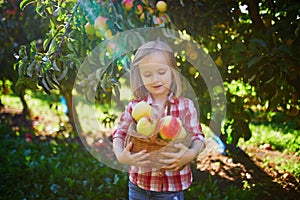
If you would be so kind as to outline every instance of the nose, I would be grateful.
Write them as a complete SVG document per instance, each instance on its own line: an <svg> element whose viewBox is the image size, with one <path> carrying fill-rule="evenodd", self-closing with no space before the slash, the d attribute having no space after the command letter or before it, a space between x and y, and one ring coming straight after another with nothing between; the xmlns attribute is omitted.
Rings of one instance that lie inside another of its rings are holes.
<svg viewBox="0 0 300 200"><path fill-rule="evenodd" d="M159 80L159 75L156 73L154 73L152 78L152 82L158 82Z"/></svg>

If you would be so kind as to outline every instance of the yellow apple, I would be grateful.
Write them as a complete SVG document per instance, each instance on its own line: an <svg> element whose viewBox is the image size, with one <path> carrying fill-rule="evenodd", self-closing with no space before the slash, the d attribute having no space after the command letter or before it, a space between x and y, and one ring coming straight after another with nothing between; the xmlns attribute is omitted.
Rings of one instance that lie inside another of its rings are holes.
<svg viewBox="0 0 300 200"><path fill-rule="evenodd" d="M166 12L167 10L167 3L164 1L159 1L156 3L156 7L159 12Z"/></svg>
<svg viewBox="0 0 300 200"><path fill-rule="evenodd" d="M95 34L95 30L93 26L94 25L91 25L88 21L85 25L85 31L87 35L94 35Z"/></svg>
<svg viewBox="0 0 300 200"><path fill-rule="evenodd" d="M219 55L215 61L215 62L218 67L222 67L223 63L222 57Z"/></svg>
<svg viewBox="0 0 300 200"><path fill-rule="evenodd" d="M154 123L152 123L151 119L148 117L142 117L137 123L137 124L136 128L138 133L147 137L151 136L155 130L155 126L156 127Z"/></svg>
<svg viewBox="0 0 300 200"><path fill-rule="evenodd" d="M143 13L140 15L140 19L143 23L145 19L145 13Z"/></svg>
<svg viewBox="0 0 300 200"><path fill-rule="evenodd" d="M148 116L152 121L154 117L154 111L153 107L144 101L140 101L142 102L138 102L133 108L132 113L132 117L137 121L138 121L143 117Z"/></svg>
<svg viewBox="0 0 300 200"><path fill-rule="evenodd" d="M112 31L109 29L105 31L105 38L109 38L108 39L112 37Z"/></svg>
<svg viewBox="0 0 300 200"><path fill-rule="evenodd" d="M96 30L95 33L95 35L99 38L103 38L104 37L104 33L100 30Z"/></svg>
<svg viewBox="0 0 300 200"><path fill-rule="evenodd" d="M147 9L150 14L152 15L154 12L154 10L150 7L147 8Z"/></svg>

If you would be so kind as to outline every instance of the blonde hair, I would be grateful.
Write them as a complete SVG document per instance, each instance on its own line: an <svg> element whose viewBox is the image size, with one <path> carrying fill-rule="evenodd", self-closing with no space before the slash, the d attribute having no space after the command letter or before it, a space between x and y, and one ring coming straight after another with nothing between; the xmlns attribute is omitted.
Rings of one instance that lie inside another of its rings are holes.
<svg viewBox="0 0 300 200"><path fill-rule="evenodd" d="M136 53L133 61L131 65L130 76L130 83L131 89L133 92L133 94L136 99L141 99L146 98L149 92L145 87L142 80L138 66L139 64L145 56L149 55L152 53L160 53L166 57L168 63L170 68L174 70L171 70L173 79L170 90L174 93L175 97L179 97L181 94L182 89L181 82L179 74L177 70L176 57L175 59L174 53L170 46L166 43L159 40L154 40L156 41L151 41L144 44L138 49Z"/></svg>

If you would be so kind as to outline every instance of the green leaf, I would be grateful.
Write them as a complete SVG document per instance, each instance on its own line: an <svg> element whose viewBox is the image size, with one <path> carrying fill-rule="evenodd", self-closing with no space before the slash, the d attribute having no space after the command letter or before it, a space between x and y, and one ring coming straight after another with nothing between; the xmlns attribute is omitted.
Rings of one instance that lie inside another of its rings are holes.
<svg viewBox="0 0 300 200"><path fill-rule="evenodd" d="M57 65L56 61L55 59L52 63L52 66L54 70L60 72L61 71Z"/></svg>
<svg viewBox="0 0 300 200"><path fill-rule="evenodd" d="M50 41L49 38L46 38L43 43L43 49L47 49L47 47Z"/></svg>
<svg viewBox="0 0 300 200"><path fill-rule="evenodd" d="M69 54L65 56L66 60L70 60L76 64L76 65L78 69L81 65L81 62L79 58L77 58L79 57L74 54Z"/></svg>
<svg viewBox="0 0 300 200"><path fill-rule="evenodd" d="M267 45L265 41L261 39L253 38L255 39L253 39L250 41L261 46L262 47L267 48Z"/></svg>
<svg viewBox="0 0 300 200"><path fill-rule="evenodd" d="M67 74L68 70L68 68L64 63L63 65L63 70L59 77L56 79L59 81L63 79Z"/></svg>
<svg viewBox="0 0 300 200"><path fill-rule="evenodd" d="M61 188L61 186L57 184L52 184L50 188L51 191L55 194L59 193L59 191Z"/></svg>
<svg viewBox="0 0 300 200"><path fill-rule="evenodd" d="M260 55L256 55L258 56L255 56L249 61L247 65L248 65L248 68L252 67L254 65L260 60L262 59L262 56Z"/></svg>
<svg viewBox="0 0 300 200"><path fill-rule="evenodd" d="M24 8L31 4L37 2L34 0L23 0L20 4L20 9L22 10L26 9Z"/></svg>
<svg viewBox="0 0 300 200"><path fill-rule="evenodd" d="M57 79L55 73L52 73L51 76L53 82L56 86L60 87L60 84Z"/></svg>
<svg viewBox="0 0 300 200"><path fill-rule="evenodd" d="M103 68L98 69L96 72L95 78L96 77L99 81L101 79L106 70L107 69L103 67Z"/></svg>
<svg viewBox="0 0 300 200"><path fill-rule="evenodd" d="M120 94L119 87L116 85L113 87L116 99L118 102L120 99Z"/></svg>
<svg viewBox="0 0 300 200"><path fill-rule="evenodd" d="M32 75L34 71L34 69L37 63L38 62L34 61L27 67L26 72L26 74L30 77L32 77Z"/></svg>

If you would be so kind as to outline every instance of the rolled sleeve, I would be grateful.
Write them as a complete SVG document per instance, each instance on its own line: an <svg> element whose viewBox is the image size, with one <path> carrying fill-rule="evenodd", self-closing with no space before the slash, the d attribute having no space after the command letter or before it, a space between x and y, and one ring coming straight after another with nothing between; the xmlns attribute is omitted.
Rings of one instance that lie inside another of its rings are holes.
<svg viewBox="0 0 300 200"><path fill-rule="evenodd" d="M184 111L185 109L183 120L184 118L184 127L186 128L187 132L191 134L192 138L192 141L196 140L200 140L203 142L205 142L204 136L201 125L199 122L198 114L193 102L192 101L188 99L184 99Z"/></svg>
<svg viewBox="0 0 300 200"><path fill-rule="evenodd" d="M112 137L113 139L118 138L125 140L128 130L129 126L134 120L131 115L133 106L133 102L130 102L123 113L121 114L119 124L117 129L113 132Z"/></svg>

